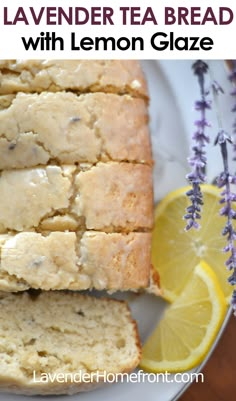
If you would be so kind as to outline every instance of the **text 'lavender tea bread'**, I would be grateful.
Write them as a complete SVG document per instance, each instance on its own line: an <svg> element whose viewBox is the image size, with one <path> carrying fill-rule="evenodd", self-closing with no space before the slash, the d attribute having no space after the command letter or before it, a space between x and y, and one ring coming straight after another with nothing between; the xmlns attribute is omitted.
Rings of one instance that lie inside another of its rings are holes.
<svg viewBox="0 0 236 401"><path fill-rule="evenodd" d="M0 60L0 250L0 291L19 291L30 288L47 290L71 289L76 290L93 289L113 291L122 290L138 290L148 288L153 278L151 264L151 234L153 218L152 158L148 124L148 98L146 84L140 65L137 61L104 60L100 61L78 60Z"/></svg>

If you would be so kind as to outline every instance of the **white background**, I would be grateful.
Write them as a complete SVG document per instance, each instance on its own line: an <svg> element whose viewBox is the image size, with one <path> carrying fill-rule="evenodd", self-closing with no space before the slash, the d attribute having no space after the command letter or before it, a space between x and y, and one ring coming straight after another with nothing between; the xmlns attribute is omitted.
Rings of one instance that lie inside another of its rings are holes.
<svg viewBox="0 0 236 401"><path fill-rule="evenodd" d="M146 2L139 0L60 0L14 0L8 1L2 0L0 7L0 58L39 58L46 57L50 58L111 59L127 58L140 59L190 59L197 58L212 59L235 58L236 51L234 44L236 29L236 2L232 0L200 0L196 1L190 0L150 0ZM29 7L34 7L35 13L39 12L41 7L60 7L64 7L65 11L69 7L86 7L89 11L92 7L112 7L114 11L113 21L115 25L93 25L89 24L77 26L65 24L61 26L55 25L46 26L44 16L40 25L35 25L29 11ZM209 22L204 25L164 25L164 7L185 7L201 7L201 17L198 21L202 21L207 7L212 7L218 20L219 7L230 7L234 14L233 22L229 25L219 26ZM92 38L102 36L108 37L112 36L117 39L123 36L130 37L140 36L144 38L144 51L133 51L129 50L123 51L97 51L93 50L87 51L71 51L71 32L75 32L78 43L81 38L88 36ZM167 49L163 51L154 50L150 43L151 36L157 32L164 32L168 34L171 30L175 37L184 36L211 37L215 43L211 51L171 51ZM22 35L27 38L31 36L35 39L42 32L54 32L64 38L64 51L57 50L53 51L41 51L38 47L37 51L26 51L21 39ZM141 16L145 13L146 7L152 7L159 25L149 22L144 25L122 25L122 14L118 7L129 6L141 7ZM3 12L3 6L8 7L8 20L14 20L18 7L23 7L29 21L28 26L21 22L16 25L4 25Z"/></svg>

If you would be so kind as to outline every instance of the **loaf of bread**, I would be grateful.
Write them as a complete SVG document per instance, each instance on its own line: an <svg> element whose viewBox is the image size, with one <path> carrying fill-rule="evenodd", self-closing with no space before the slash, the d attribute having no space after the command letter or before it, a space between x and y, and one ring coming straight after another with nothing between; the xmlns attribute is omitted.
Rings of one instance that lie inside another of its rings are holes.
<svg viewBox="0 0 236 401"><path fill-rule="evenodd" d="M148 117L146 103L141 99L133 98L127 95L121 96L113 94L95 93L78 96L74 93L68 92L44 92L40 94L27 94L21 93L10 95L0 96L0 169L31 167L56 162L60 164L70 164L88 162L93 164L102 161L126 161L151 164L152 160L151 150L148 127Z"/></svg>
<svg viewBox="0 0 236 401"><path fill-rule="evenodd" d="M109 299L98 299L76 293L45 292L38 294L21 293L17 295L0 293L0 351L1 355L0 372L0 389L5 392L23 393L29 395L41 394L45 395L56 394L72 394L96 387L101 382L106 382L106 377L117 377L116 374L131 371L138 365L141 355L140 343L135 322L132 319L126 303Z"/></svg>
<svg viewBox="0 0 236 401"><path fill-rule="evenodd" d="M0 60L0 256L0 291L19 291L30 288L49 290L69 289L74 290L95 289L113 291L130 289L135 291L148 287L152 280L151 261L151 233L153 221L152 157L148 126L147 89L139 61L114 60Z"/></svg>
<svg viewBox="0 0 236 401"><path fill-rule="evenodd" d="M159 295L159 275L151 266L151 233L153 222L152 158L148 124L148 100L147 87L140 65L137 61L117 60L0 60L0 356L0 390L30 395L72 394L94 388L106 381L106 375L130 372L138 365L141 357L141 348L136 325L125 302L78 294L78 290L134 291L146 290Z"/></svg>
<svg viewBox="0 0 236 401"><path fill-rule="evenodd" d="M19 59L17 60L0 60L0 94L10 94L18 92L34 92L53 91L53 92L65 90L81 93L95 92L116 93L120 95L129 94L136 97L148 98L146 82L143 75L139 62L134 60L25 60Z"/></svg>
<svg viewBox="0 0 236 401"><path fill-rule="evenodd" d="M112 292L119 290L134 290L143 289L149 285L150 273L150 252L151 234L131 232L127 234L88 231L86 232L51 232L47 233L25 232L9 235L0 235L0 251L1 255L0 268L0 289L6 291L20 291L30 288L49 290L61 289L82 290L94 288L98 290L108 290Z"/></svg>

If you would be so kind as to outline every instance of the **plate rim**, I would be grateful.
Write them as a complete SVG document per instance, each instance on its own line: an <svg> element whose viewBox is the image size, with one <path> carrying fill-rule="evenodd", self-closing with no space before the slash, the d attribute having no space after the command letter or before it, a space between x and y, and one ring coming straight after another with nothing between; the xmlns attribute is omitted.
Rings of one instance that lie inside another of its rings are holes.
<svg viewBox="0 0 236 401"><path fill-rule="evenodd" d="M232 314L232 307L228 307L228 310L225 317L221 327L217 334L217 335L209 351L201 364L194 368L194 373L200 373L208 361L215 349L219 342ZM172 63L176 60L142 60L144 63L149 61L159 65L161 69L162 73L165 77L171 84L172 89L174 92L177 88L173 88L172 81L169 80L169 75L165 69L165 61ZM182 383L180 390L176 389L177 391L173 397L167 399L169 401L177 401L185 392L191 386L192 382ZM9 396L16 397L16 401L17 401L18 394L8 393L1 393L0 396L2 395L4 400L4 396ZM185 124L184 123L185 133L185 137L186 141L190 142L186 131L187 131ZM81 394L75 394L73 400L76 400ZM149 392L147 387L147 399L149 399ZM40 395L32 398L42 399ZM183 62L191 62L191 60L183 60ZM146 395L142 392L141 396ZM157 389L158 391L158 385L156 385Z"/></svg>

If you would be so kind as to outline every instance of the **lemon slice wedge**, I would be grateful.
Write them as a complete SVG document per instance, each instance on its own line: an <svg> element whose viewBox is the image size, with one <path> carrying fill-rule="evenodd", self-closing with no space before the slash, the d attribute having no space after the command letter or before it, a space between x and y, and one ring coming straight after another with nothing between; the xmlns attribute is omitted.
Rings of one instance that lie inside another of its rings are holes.
<svg viewBox="0 0 236 401"><path fill-rule="evenodd" d="M227 256L222 250L226 243L226 239L221 234L224 224L224 218L219 215L220 205L219 206L220 192L217 187L209 185L203 185L202 188L204 203L200 222L201 228L198 230L193 229L189 231L185 232L186 221L182 218L189 203L186 192L191 187L184 187L178 190L172 192L164 198L156 208L155 219L155 225L153 233L152 250L152 262L154 266L160 274L164 299L173 302L182 291L189 279L192 273L194 268L201 260L205 260L212 268L217 276L224 294L229 303L232 293L232 287L227 280L229 273L226 268L225 263Z"/></svg>
<svg viewBox="0 0 236 401"><path fill-rule="evenodd" d="M193 368L200 363L208 352L218 332L226 313L226 302L218 281L216 276L210 267L204 262L200 262L196 267L189 281L176 301L168 307L163 318L144 345L142 360L140 366L145 370L153 372L179 372Z"/></svg>

